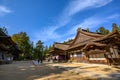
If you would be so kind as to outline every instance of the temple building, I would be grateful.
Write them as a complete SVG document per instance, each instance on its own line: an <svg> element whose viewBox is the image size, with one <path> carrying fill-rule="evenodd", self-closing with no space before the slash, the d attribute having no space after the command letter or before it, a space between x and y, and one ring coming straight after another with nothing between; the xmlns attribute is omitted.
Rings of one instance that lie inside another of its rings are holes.
<svg viewBox="0 0 120 80"><path fill-rule="evenodd" d="M17 47L17 45L12 41L11 37L7 35L1 30L0 31L0 64L7 63L11 63L13 60L13 58L18 57L19 53L18 55L19 49Z"/></svg>
<svg viewBox="0 0 120 80"><path fill-rule="evenodd" d="M90 32L86 30L78 28L77 31L77 33L75 37L71 43L66 46L68 47L63 47L64 44L62 43L60 44L54 44L54 48L52 52L52 54L55 54L56 55L60 53L66 57L67 57L66 59L71 62L84 62L91 63L106 64L110 64L108 65L115 64L120 64L120 35L117 30L115 30L112 32L106 35L97 34L97 33ZM58 46L59 45L59 48Z"/></svg>
<svg viewBox="0 0 120 80"><path fill-rule="evenodd" d="M79 62L87 62L88 61L86 56L84 52L82 50L83 47L87 44L92 42L96 39L103 37L103 35L98 34L90 32L89 32L86 30L85 30L78 28L77 31L77 33L73 42L69 47L67 50L67 51L70 56L70 61Z"/></svg>
<svg viewBox="0 0 120 80"><path fill-rule="evenodd" d="M67 48L68 50L69 45L68 44L58 43L54 43L53 48L54 49L50 51L50 55L52 56L53 61L60 61L58 62L63 61L64 61L68 60L68 56L66 52Z"/></svg>

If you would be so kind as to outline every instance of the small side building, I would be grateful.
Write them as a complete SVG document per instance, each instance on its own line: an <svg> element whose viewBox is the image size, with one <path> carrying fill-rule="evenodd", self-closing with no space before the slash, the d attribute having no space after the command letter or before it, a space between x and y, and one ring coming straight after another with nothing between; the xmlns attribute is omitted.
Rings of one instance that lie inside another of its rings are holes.
<svg viewBox="0 0 120 80"><path fill-rule="evenodd" d="M69 58L68 54L67 56L66 50L68 49L69 45L62 43L54 43L53 48L49 53L50 53L50 57L51 56L53 61L56 62L57 61L58 62L67 61Z"/></svg>
<svg viewBox="0 0 120 80"><path fill-rule="evenodd" d="M18 49L16 44L12 41L11 37L7 35L1 30L0 31L0 64L7 63L11 63L13 60L13 58L18 56L19 55L18 52L19 54L19 49Z"/></svg>

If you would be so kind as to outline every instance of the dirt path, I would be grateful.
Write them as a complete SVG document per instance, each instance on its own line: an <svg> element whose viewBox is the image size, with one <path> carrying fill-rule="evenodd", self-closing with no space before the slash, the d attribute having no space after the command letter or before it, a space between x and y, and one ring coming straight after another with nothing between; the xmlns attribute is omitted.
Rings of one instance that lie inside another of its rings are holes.
<svg viewBox="0 0 120 80"><path fill-rule="evenodd" d="M77 76L76 77L79 79L77 80L85 80L83 79L88 80L120 80L120 66L110 66L102 64L96 64L82 63L58 63L60 64L57 63L55 64L50 64L50 65L55 67L55 66L62 69L69 71L67 72L71 72L71 74L73 74L73 73L77 75L72 75L73 76L71 77L70 75L70 80L75 79L73 77ZM118 68L115 68L116 67Z"/></svg>
<svg viewBox="0 0 120 80"><path fill-rule="evenodd" d="M63 70L50 66L48 66L44 64L42 64L38 66L33 65L31 61L21 61L19 62L14 62L11 64L0 65L0 80L33 80L48 76L48 75L55 74L59 74L63 72Z"/></svg>
<svg viewBox="0 0 120 80"><path fill-rule="evenodd" d="M112 68L104 66L87 64L82 63L78 64L68 63L62 63L56 64L58 63L51 64L47 64L47 63L36 65L38 66L33 65L32 61L20 61L18 62L13 62L12 64L0 65L0 80L120 80L120 69Z"/></svg>

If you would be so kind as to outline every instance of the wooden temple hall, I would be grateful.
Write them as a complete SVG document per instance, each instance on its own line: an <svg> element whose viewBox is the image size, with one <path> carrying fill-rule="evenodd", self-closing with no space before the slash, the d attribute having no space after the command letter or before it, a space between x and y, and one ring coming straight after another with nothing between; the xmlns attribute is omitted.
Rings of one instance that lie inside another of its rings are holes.
<svg viewBox="0 0 120 80"><path fill-rule="evenodd" d="M120 64L120 35L117 30L115 30L112 32L106 35L96 34L98 33L89 32L86 30L84 30L80 28L78 28L77 31L77 33L74 39L66 43L56 43L53 45L53 49L50 51L50 55L54 58L56 57L58 61L61 60L66 60L72 62L84 62L91 63L106 64L110 64L108 65L115 64Z"/></svg>
<svg viewBox="0 0 120 80"><path fill-rule="evenodd" d="M9 63L11 63L13 60L14 59L17 57L18 57L19 54L18 54L20 51L17 46L13 41L10 36L6 35L1 29L0 31L0 64Z"/></svg>

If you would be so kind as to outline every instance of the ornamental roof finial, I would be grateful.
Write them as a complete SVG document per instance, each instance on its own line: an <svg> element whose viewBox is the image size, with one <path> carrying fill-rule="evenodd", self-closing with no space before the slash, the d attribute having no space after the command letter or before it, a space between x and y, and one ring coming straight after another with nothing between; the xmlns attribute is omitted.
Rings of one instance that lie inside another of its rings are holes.
<svg viewBox="0 0 120 80"><path fill-rule="evenodd" d="M78 31L81 31L82 29L80 27L76 30Z"/></svg>

